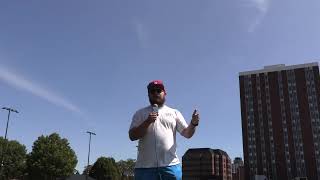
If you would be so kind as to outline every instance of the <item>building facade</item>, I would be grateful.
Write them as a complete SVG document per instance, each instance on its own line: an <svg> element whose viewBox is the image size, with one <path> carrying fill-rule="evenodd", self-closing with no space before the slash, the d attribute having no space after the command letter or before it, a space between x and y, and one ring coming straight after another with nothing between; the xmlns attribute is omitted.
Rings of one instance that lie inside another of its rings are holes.
<svg viewBox="0 0 320 180"><path fill-rule="evenodd" d="M196 149L190 149L183 155L182 160L183 179L186 180L232 180L231 167L231 160L226 152L218 149L202 148Z"/></svg>
<svg viewBox="0 0 320 180"><path fill-rule="evenodd" d="M232 180L244 180L244 164L242 158L238 157L236 157L233 162L232 165Z"/></svg>
<svg viewBox="0 0 320 180"><path fill-rule="evenodd" d="M240 167L244 165L243 161L241 157L236 157L233 162L232 165L232 173L236 173L239 168Z"/></svg>
<svg viewBox="0 0 320 180"><path fill-rule="evenodd" d="M250 180L257 175L264 175L270 180L291 180L300 177L306 177L310 180L320 180L320 121L319 117L320 105L320 84L318 63L305 64L289 66L282 65L268 66L261 70L244 72L239 74L243 141L244 160L246 180Z"/></svg>

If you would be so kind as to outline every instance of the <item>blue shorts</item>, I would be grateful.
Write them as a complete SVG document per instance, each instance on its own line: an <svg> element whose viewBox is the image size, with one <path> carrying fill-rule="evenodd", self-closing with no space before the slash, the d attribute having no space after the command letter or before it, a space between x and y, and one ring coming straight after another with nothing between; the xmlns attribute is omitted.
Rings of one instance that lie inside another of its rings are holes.
<svg viewBox="0 0 320 180"><path fill-rule="evenodd" d="M178 164L176 165L164 167L154 168L136 168L134 173L135 175L135 180L182 180L182 169L180 164Z"/></svg>

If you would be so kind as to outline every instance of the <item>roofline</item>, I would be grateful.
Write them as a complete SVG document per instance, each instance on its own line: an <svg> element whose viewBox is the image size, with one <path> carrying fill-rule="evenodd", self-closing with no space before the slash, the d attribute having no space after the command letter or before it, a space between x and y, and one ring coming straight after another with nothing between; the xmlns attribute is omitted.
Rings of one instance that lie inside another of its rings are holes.
<svg viewBox="0 0 320 180"><path fill-rule="evenodd" d="M309 63L294 65L286 66L283 64L267 66L264 67L264 69L249 71L240 72L239 75L239 76L243 76L247 75L263 73L270 72L286 70L290 70L294 69L303 68L309 67L318 66L318 62L311 62L313 63Z"/></svg>
<svg viewBox="0 0 320 180"><path fill-rule="evenodd" d="M214 149L212 150L216 153L221 153L223 155L228 156L226 157L230 158L228 154L223 150L219 149Z"/></svg>
<svg viewBox="0 0 320 180"><path fill-rule="evenodd" d="M196 152L203 151L209 151L209 152L218 154L223 155L229 158L230 159L229 155L228 154L228 153L223 150L219 149L203 148L191 148L187 150L184 155L186 155L188 152L193 151L198 151Z"/></svg>

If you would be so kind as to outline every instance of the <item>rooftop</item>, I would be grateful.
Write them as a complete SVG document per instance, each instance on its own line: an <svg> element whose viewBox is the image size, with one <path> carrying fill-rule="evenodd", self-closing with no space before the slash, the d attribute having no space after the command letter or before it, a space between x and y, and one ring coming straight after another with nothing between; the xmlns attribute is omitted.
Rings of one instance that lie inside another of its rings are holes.
<svg viewBox="0 0 320 180"><path fill-rule="evenodd" d="M256 74L270 72L286 70L289 70L303 68L309 67L318 66L318 62L312 62L314 63L310 63L294 65L287 66L284 64L280 64L268 66L264 66L264 68L259 70L247 71L241 72L240 71L239 76L249 75L252 74Z"/></svg>

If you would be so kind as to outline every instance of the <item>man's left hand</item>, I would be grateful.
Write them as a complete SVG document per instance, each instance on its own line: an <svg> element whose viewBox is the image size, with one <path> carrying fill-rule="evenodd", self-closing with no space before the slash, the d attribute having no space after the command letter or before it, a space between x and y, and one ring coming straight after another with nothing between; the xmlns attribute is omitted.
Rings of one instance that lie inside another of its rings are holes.
<svg viewBox="0 0 320 180"><path fill-rule="evenodd" d="M200 119L199 114L197 110L198 109L195 109L192 115L192 118L191 123L194 125L198 125Z"/></svg>

